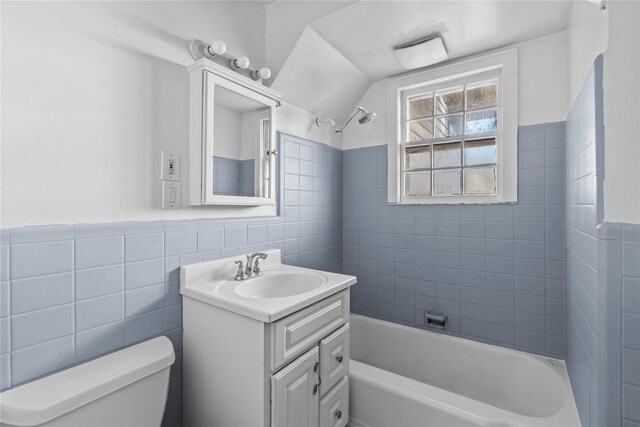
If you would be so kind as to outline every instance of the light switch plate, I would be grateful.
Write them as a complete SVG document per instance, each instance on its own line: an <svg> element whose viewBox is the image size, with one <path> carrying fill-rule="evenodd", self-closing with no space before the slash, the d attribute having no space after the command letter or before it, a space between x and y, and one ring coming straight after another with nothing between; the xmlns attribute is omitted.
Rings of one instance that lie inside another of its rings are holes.
<svg viewBox="0 0 640 427"><path fill-rule="evenodd" d="M180 182L170 181L162 181L162 209L179 209L181 205L180 199L181 195L180 186L181 188Z"/></svg>
<svg viewBox="0 0 640 427"><path fill-rule="evenodd" d="M174 152L162 151L161 154L161 180L180 181L180 155Z"/></svg>

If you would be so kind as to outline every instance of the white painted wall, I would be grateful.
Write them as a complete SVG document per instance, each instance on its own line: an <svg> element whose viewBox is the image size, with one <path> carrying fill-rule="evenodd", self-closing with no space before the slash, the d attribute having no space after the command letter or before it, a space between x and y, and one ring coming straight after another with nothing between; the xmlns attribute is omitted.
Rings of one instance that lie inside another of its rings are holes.
<svg viewBox="0 0 640 427"><path fill-rule="evenodd" d="M598 6L585 1L573 1L568 23L568 99L572 105L590 70L596 57L603 53L604 63L603 77L605 141L604 221L611 222L640 223L640 78L640 4L636 1L608 1L606 11L602 12Z"/></svg>
<svg viewBox="0 0 640 427"><path fill-rule="evenodd" d="M567 45L568 85L567 84L569 107L573 104L589 73L596 57L607 50L609 26L609 16L608 12L603 13L598 6L585 0L575 0L571 4L567 27Z"/></svg>
<svg viewBox="0 0 640 427"><path fill-rule="evenodd" d="M262 129L261 124L261 120L269 118L270 112L269 108L264 110L245 113L241 115L240 134L240 160L256 159L260 158L261 146L261 135Z"/></svg>
<svg viewBox="0 0 640 427"><path fill-rule="evenodd" d="M566 90L567 84L567 35L564 31L518 45L518 70L519 84L518 112L520 125L527 125L563 121L567 118L569 107Z"/></svg>
<svg viewBox="0 0 640 427"><path fill-rule="evenodd" d="M193 62L189 53L190 39L224 40L232 56L246 54L256 65L264 62L264 2L173 2L2 2L1 35L1 186L0 226L7 227L42 224L90 223L137 220L273 215L275 208L188 207L188 137L189 83L185 66ZM182 153L182 209L177 211L160 210L160 153L163 149ZM279 108L284 112L282 121L288 132L321 141L323 134L317 132L305 133L305 126L294 122L305 114L296 110L287 119L286 108ZM330 144L339 145L333 138Z"/></svg>
<svg viewBox="0 0 640 427"><path fill-rule="evenodd" d="M216 105L214 108L214 137L213 152L214 156L222 157L230 159L241 160L241 148L242 143L241 132L241 116L238 112Z"/></svg>
<svg viewBox="0 0 640 427"><path fill-rule="evenodd" d="M283 101L282 104L277 110L277 127L279 131L310 140L323 143L335 148L342 149L342 134L335 133L330 125L325 125L318 127L315 123L316 115Z"/></svg>
<svg viewBox="0 0 640 427"><path fill-rule="evenodd" d="M609 26L608 47L604 55L604 104L605 150L604 209L605 221L640 224L640 3L636 1L608 1Z"/></svg>
<svg viewBox="0 0 640 427"><path fill-rule="evenodd" d="M526 125L549 122L563 121L567 118L568 107L566 87L567 83L566 42L567 35L564 31L514 46L518 48L518 83L519 89L518 110L519 125ZM377 119L364 125L351 125L345 129L343 137L343 148L348 149L387 144L388 127L387 100L387 79L373 83L360 102L363 107L378 114Z"/></svg>

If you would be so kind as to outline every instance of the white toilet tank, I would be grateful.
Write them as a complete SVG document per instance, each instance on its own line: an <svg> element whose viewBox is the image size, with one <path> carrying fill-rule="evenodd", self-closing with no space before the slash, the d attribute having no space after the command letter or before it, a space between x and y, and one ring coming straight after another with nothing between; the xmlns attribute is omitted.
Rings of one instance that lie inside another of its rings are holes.
<svg viewBox="0 0 640 427"><path fill-rule="evenodd" d="M0 393L0 427L26 426L107 427L160 426L164 412L168 389L170 367L176 358L169 338L158 337L38 380Z"/></svg>

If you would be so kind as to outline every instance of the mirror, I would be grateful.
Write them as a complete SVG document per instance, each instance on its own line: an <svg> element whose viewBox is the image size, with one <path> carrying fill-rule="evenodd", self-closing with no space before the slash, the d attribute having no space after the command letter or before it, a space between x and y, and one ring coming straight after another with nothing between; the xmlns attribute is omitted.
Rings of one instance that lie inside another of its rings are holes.
<svg viewBox="0 0 640 427"><path fill-rule="evenodd" d="M240 206L275 205L275 114L280 94L261 84L212 62L203 59L188 67L190 74L190 95L189 196L191 205L219 205Z"/></svg>
<svg viewBox="0 0 640 427"><path fill-rule="evenodd" d="M269 197L269 166L270 157L267 153L270 146L270 108L262 103L239 94L221 86L215 86L214 91L214 106L213 117L214 125L212 194L217 195L247 197Z"/></svg>

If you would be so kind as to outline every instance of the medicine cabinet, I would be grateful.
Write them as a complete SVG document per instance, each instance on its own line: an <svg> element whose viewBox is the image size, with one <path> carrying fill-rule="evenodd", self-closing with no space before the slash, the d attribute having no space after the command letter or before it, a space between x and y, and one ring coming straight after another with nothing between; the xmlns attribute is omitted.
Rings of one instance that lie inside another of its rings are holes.
<svg viewBox="0 0 640 427"><path fill-rule="evenodd" d="M205 205L254 206L275 204L275 146L276 108L279 103L280 94L259 83L206 59L202 59L187 68L190 75L190 100L189 191L191 205Z"/></svg>

